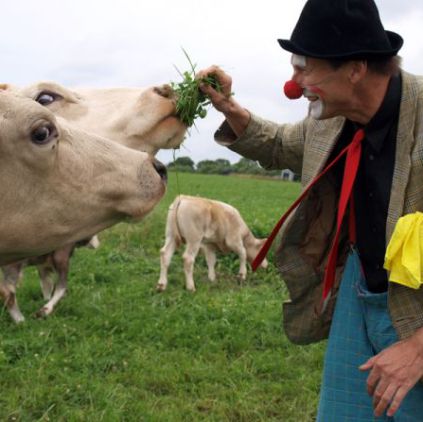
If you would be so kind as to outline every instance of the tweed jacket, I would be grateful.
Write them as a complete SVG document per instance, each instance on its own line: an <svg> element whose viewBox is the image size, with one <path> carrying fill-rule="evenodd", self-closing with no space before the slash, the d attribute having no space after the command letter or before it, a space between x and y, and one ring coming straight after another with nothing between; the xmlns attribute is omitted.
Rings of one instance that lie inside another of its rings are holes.
<svg viewBox="0 0 423 422"><path fill-rule="evenodd" d="M287 335L294 343L305 344L321 340L328 336L336 295L349 247L345 229L340 243L335 286L328 306L323 314L315 311L321 302L323 274L335 228L337 201L333 174L329 171L313 188L284 225L275 256L276 264L287 287L290 299L283 304L283 325ZM250 123L241 137L237 138L225 121L215 134L216 141L246 157L258 161L264 168L271 169L289 168L300 175L303 188L323 169L345 123L345 118L339 117L319 121L308 117L296 124L277 124L252 115ZM394 170L386 229L386 238L388 243L398 219L405 214L423 210L423 77L418 77L402 71L402 88ZM401 340L407 338L423 325L423 288L416 290L390 281L388 289L388 305L393 324ZM278 218L275 214L275 224Z"/></svg>

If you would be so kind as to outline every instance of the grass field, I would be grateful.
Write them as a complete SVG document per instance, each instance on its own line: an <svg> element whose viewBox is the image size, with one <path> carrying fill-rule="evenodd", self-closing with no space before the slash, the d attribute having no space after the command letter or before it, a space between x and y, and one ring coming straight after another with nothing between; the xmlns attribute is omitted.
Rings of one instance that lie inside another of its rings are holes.
<svg viewBox="0 0 423 422"><path fill-rule="evenodd" d="M160 294L155 292L160 267L159 250L162 246L167 208L178 192L223 200L238 208L249 226L257 236L265 236L298 193L298 184L272 180L179 173L171 173L168 192L163 200L145 220L135 225L121 224L100 234L101 246L97 251L77 249L71 265L69 293L50 318L41 321L30 316L43 304L35 268L26 268L24 282L18 291L18 299L27 321L19 326L12 324L6 310L0 316L0 421L283 421L308 422L315 418L323 353L323 344L301 347L290 344L281 330L281 304L286 294L282 282L273 266L249 275L242 286L237 279L238 261L235 256L219 257L217 265L218 283L208 284L205 260L199 256L195 266L196 294L185 292L181 253L175 255L170 268L168 290Z"/></svg>

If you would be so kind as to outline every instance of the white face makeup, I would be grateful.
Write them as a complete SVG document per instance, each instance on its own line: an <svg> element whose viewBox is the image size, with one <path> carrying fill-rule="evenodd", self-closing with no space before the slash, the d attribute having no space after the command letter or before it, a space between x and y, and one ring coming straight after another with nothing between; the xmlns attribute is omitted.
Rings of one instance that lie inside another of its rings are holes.
<svg viewBox="0 0 423 422"><path fill-rule="evenodd" d="M304 86L304 91L303 95L307 98L312 98L314 99L310 102L309 113L311 117L317 120L321 118L323 114L324 110L324 105L322 99L316 94L312 92ZM302 70L305 70L307 63L307 57L295 54L292 54L291 61L292 66L294 66Z"/></svg>
<svg viewBox="0 0 423 422"><path fill-rule="evenodd" d="M293 54L292 53L291 62L292 66L296 66L302 69L305 69L306 65L306 57L304 56Z"/></svg>
<svg viewBox="0 0 423 422"><path fill-rule="evenodd" d="M309 111L309 115L313 118L317 120L321 119L323 115L324 109L324 105L323 101L320 98L318 99L310 102Z"/></svg>

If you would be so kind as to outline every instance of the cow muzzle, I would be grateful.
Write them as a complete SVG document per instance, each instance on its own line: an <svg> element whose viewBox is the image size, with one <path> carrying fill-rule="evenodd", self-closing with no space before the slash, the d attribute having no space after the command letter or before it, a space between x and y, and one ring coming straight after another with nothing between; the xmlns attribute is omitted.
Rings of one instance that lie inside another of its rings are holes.
<svg viewBox="0 0 423 422"><path fill-rule="evenodd" d="M154 158L153 162L153 166L156 171L164 182L167 182L167 170L165 165L158 160Z"/></svg>

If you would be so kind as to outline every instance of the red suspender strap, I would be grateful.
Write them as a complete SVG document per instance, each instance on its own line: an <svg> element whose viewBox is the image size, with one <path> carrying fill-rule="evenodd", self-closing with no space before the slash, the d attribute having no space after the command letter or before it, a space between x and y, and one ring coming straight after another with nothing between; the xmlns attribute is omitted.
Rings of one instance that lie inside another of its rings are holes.
<svg viewBox="0 0 423 422"><path fill-rule="evenodd" d="M329 256L324 279L323 300L326 300L333 285L335 272L339 237L342 221L350 198L360 159L361 149L361 142L364 137L364 129L359 129L355 134L351 143L340 152L337 157L333 160L319 173L280 219L273 229L271 233L252 263L252 268L254 272L262 262L281 227L291 213L300 203L315 184L338 162L340 158L346 154L346 161L341 191L338 208L336 233L333 242ZM355 233L355 223L354 228Z"/></svg>
<svg viewBox="0 0 423 422"><path fill-rule="evenodd" d="M364 137L364 132L361 128L355 135L348 149L347 153L341 190L338 207L337 222L336 232L332 244L324 276L323 293L323 309L324 309L330 296L329 294L334 284L339 242L339 238L343 219L347 208L348 203L352 197L352 191L358 168L361 154L361 142Z"/></svg>

